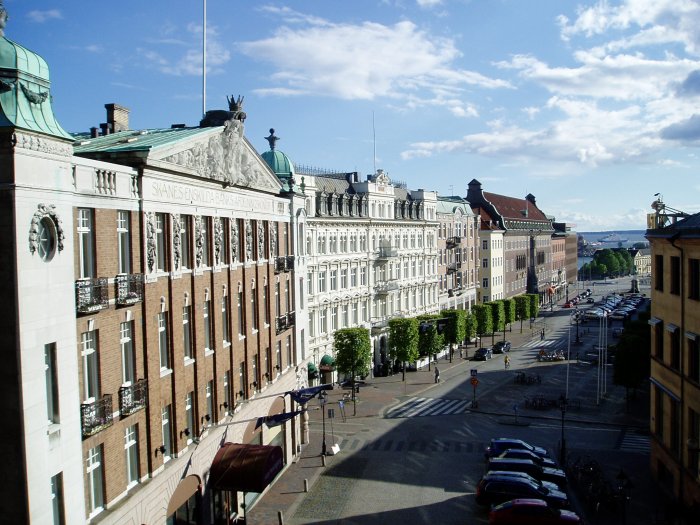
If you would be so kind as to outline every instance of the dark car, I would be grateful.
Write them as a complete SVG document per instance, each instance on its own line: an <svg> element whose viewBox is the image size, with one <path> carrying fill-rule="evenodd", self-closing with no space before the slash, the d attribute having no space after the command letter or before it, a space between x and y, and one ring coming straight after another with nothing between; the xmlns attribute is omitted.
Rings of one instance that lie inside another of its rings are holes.
<svg viewBox="0 0 700 525"><path fill-rule="evenodd" d="M488 359L492 358L492 352L491 348L487 348L483 347L478 349L475 353L473 357L474 360L482 360L484 361Z"/></svg>
<svg viewBox="0 0 700 525"><path fill-rule="evenodd" d="M513 438L492 438L489 445L486 449L485 454L487 459L496 456L509 449L523 449L528 450L542 457L549 457L548 453L544 448L531 445L519 439Z"/></svg>
<svg viewBox="0 0 700 525"><path fill-rule="evenodd" d="M550 507L546 501L541 499L515 499L496 506L492 508L489 514L489 525L553 525L580 524L584 522L580 518L575 512Z"/></svg>
<svg viewBox="0 0 700 525"><path fill-rule="evenodd" d="M527 480L539 486L543 486L548 489L553 490L560 490L557 484L547 481L541 481L524 472L510 471L488 471L483 475L482 479L491 479L499 477L513 477Z"/></svg>
<svg viewBox="0 0 700 525"><path fill-rule="evenodd" d="M522 459L528 459L543 467L557 468L555 461L549 458L544 458L526 449L507 449L497 456L499 458Z"/></svg>
<svg viewBox="0 0 700 525"><path fill-rule="evenodd" d="M566 487L566 475L562 470L548 467L542 467L531 460L521 459L497 458L491 458L487 464L487 471L515 471L524 472L541 481L549 481L554 483L562 489Z"/></svg>
<svg viewBox="0 0 700 525"><path fill-rule="evenodd" d="M477 485L476 496L476 502L480 505L493 505L520 498L535 498L545 500L549 506L555 508L565 508L569 506L568 498L563 492L556 490L551 490L524 479L503 477L501 478L496 477L491 479L482 478Z"/></svg>
<svg viewBox="0 0 700 525"><path fill-rule="evenodd" d="M493 346L492 351L494 354L498 354L510 351L511 349L511 342L507 341L499 341Z"/></svg>

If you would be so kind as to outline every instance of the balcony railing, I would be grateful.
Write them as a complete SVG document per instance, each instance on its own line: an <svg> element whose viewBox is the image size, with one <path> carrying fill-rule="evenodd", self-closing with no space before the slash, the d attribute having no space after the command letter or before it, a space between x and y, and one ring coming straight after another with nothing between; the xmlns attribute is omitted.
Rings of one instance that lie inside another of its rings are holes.
<svg viewBox="0 0 700 525"><path fill-rule="evenodd" d="M147 399L147 388L148 384L146 379L141 379L129 386L124 386L119 389L119 398L120 412L122 416L127 416L140 410L146 407Z"/></svg>
<svg viewBox="0 0 700 525"><path fill-rule="evenodd" d="M112 395L107 394L93 403L85 403L81 404L81 419L82 433L84 437L91 436L112 425Z"/></svg>
<svg viewBox="0 0 700 525"><path fill-rule="evenodd" d="M454 273L461 269L463 263L459 262L454 262L447 265L447 273Z"/></svg>
<svg viewBox="0 0 700 525"><path fill-rule="evenodd" d="M293 271L295 266L294 262L295 260L294 256L279 256L275 258L275 273L279 273Z"/></svg>
<svg viewBox="0 0 700 525"><path fill-rule="evenodd" d="M284 314L276 318L276 329L277 335L292 327L295 323L295 313L294 311Z"/></svg>
<svg viewBox="0 0 700 525"><path fill-rule="evenodd" d="M76 308L79 313L88 313L98 311L107 308L109 303L108 296L108 282L107 278L87 278L76 281Z"/></svg>
<svg viewBox="0 0 700 525"><path fill-rule="evenodd" d="M386 259L393 258L398 256L398 251L394 248L386 246L379 247L378 255L377 255L379 259Z"/></svg>
<svg viewBox="0 0 700 525"><path fill-rule="evenodd" d="M386 294L392 291L398 290L399 286L396 281L386 281L375 284L375 293L380 294Z"/></svg>
<svg viewBox="0 0 700 525"><path fill-rule="evenodd" d="M457 236L455 236L447 238L446 242L446 246L448 249L453 248L457 246L461 243L461 237Z"/></svg>
<svg viewBox="0 0 700 525"><path fill-rule="evenodd" d="M134 304L143 300L143 295L144 283L143 274L120 274L115 277L116 295L116 303L119 305L129 305Z"/></svg>

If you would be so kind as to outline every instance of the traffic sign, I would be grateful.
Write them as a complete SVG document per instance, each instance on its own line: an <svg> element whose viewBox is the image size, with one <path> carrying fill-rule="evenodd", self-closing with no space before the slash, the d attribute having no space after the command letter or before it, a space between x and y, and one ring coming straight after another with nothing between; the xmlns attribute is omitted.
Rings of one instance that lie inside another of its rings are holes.
<svg viewBox="0 0 700 525"><path fill-rule="evenodd" d="M476 369L471 369L470 372L471 377L476 377L477 375L478 370Z"/></svg>
<svg viewBox="0 0 700 525"><path fill-rule="evenodd" d="M471 383L475 388L478 385L479 381L476 377L472 377L471 379Z"/></svg>

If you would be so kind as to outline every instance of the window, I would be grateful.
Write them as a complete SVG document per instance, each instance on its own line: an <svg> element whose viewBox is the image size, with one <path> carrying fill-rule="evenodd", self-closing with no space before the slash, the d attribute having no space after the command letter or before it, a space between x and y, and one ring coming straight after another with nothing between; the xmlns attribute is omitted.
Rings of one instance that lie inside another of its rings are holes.
<svg viewBox="0 0 700 525"><path fill-rule="evenodd" d="M673 332L670 333L671 367L676 370L680 370L681 352L681 340L680 331L677 327Z"/></svg>
<svg viewBox="0 0 700 525"><path fill-rule="evenodd" d="M133 321L120 323L120 340L122 364L122 384L126 386L133 384L136 380L135 373L135 357L133 341Z"/></svg>
<svg viewBox="0 0 700 525"><path fill-rule="evenodd" d="M488 266L488 260L489 259L486 258L482 259L482 266L483 268L487 268Z"/></svg>
<svg viewBox="0 0 700 525"><path fill-rule="evenodd" d="M275 317L278 318L280 317L282 310L281 305L281 301L280 284L279 282L275 284L275 303L276 313Z"/></svg>
<svg viewBox="0 0 700 525"><path fill-rule="evenodd" d="M360 285L362 286L366 286L367 284L367 268L365 267L361 267L360 270Z"/></svg>
<svg viewBox="0 0 700 525"><path fill-rule="evenodd" d="M211 330L210 307L210 300L205 300L203 306L203 317L204 339L204 347L205 353L213 351L212 349Z"/></svg>
<svg viewBox="0 0 700 525"><path fill-rule="evenodd" d="M681 266L680 257L672 256L670 259L671 272L670 279L670 293L675 295L679 295L681 291L680 289L681 275Z"/></svg>
<svg viewBox="0 0 700 525"><path fill-rule="evenodd" d="M228 234L226 233L230 231L229 223L229 219L223 218L219 219L221 228L220 229L220 248L219 252L220 256L220 264L229 264L229 256L230 252L228 240Z"/></svg>
<svg viewBox="0 0 700 525"><path fill-rule="evenodd" d="M166 242L166 221L165 214L161 213L155 213L155 229L156 251L156 271L167 271Z"/></svg>
<svg viewBox="0 0 700 525"><path fill-rule="evenodd" d="M321 271L320 273L319 271L318 292L323 294L326 290L326 271Z"/></svg>
<svg viewBox="0 0 700 525"><path fill-rule="evenodd" d="M257 301L257 289L252 287L251 294L251 302L252 324L252 329L258 331L258 317L259 315Z"/></svg>
<svg viewBox="0 0 700 525"><path fill-rule="evenodd" d="M187 215L182 215L181 220L180 240L181 254L181 267L184 269L192 268L191 259L190 236L191 220L191 216Z"/></svg>
<svg viewBox="0 0 700 525"><path fill-rule="evenodd" d="M228 413L228 409L231 405L231 391L230 378L231 374L230 371L225 371L223 378L223 403L225 403L225 412Z"/></svg>
<svg viewBox="0 0 700 525"><path fill-rule="evenodd" d="M488 240L483 240L482 243L482 248L483 250L487 250L488 248Z"/></svg>
<svg viewBox="0 0 700 525"><path fill-rule="evenodd" d="M293 361L292 348L291 337L289 334L286 339L286 349L287 361L287 365L290 366L293 364L294 360Z"/></svg>
<svg viewBox="0 0 700 525"><path fill-rule="evenodd" d="M700 345L698 340L700 336L693 334L692 338L689 337L686 342L688 347L688 377L693 381L700 384Z"/></svg>
<svg viewBox="0 0 700 525"><path fill-rule="evenodd" d="M168 370L171 368L168 340L168 331L167 312L162 312L157 314L159 341L159 347L160 365L161 371Z"/></svg>
<svg viewBox="0 0 700 525"><path fill-rule="evenodd" d="M333 290L337 290L337 270L332 270L330 274L330 289Z"/></svg>
<svg viewBox="0 0 700 525"><path fill-rule="evenodd" d="M81 355L83 362L83 400L86 402L95 402L99 397L100 390L99 379L98 364L97 341L97 331L89 331L81 334Z"/></svg>
<svg viewBox="0 0 700 525"><path fill-rule="evenodd" d="M118 211L117 215L118 259L118 273L123 274L131 273L130 256L131 251L130 246L130 213L127 211Z"/></svg>
<svg viewBox="0 0 700 525"><path fill-rule="evenodd" d="M161 418L162 436L162 444L165 448L165 452L163 452L163 458L164 462L168 461L172 456L173 451L172 446L173 439L172 438L171 411L171 406L168 405L162 408Z"/></svg>
<svg viewBox="0 0 700 525"><path fill-rule="evenodd" d="M183 347L184 357L186 360L193 359L192 338L192 328L190 320L191 318L191 306L184 306L182 314L183 332Z"/></svg>
<svg viewBox="0 0 700 525"><path fill-rule="evenodd" d="M104 472L102 458L102 445L89 449L86 460L86 467L88 491L88 505L91 516L101 511L104 503Z"/></svg>
<svg viewBox="0 0 700 525"><path fill-rule="evenodd" d="M680 419L680 403L676 400L670 397L670 448L677 458L680 456L681 444Z"/></svg>
<svg viewBox="0 0 700 525"><path fill-rule="evenodd" d="M243 399L245 399L246 388L247 376L246 369L246 365L244 361L239 364L239 380L240 388L239 395Z"/></svg>
<svg viewBox="0 0 700 525"><path fill-rule="evenodd" d="M700 300L700 259L688 259L688 298L695 300Z"/></svg>
<svg viewBox="0 0 700 525"><path fill-rule="evenodd" d="M93 210L82 208L78 210L77 229L79 258L80 268L80 278L90 278L95 277L95 261L93 231Z"/></svg>
<svg viewBox="0 0 700 525"><path fill-rule="evenodd" d="M276 367L278 371L282 369L281 352L282 354L281 347L281 341L277 341L276 348L276 357L275 355L276 363Z"/></svg>
<svg viewBox="0 0 700 525"><path fill-rule="evenodd" d="M270 325L269 306L269 293L268 291L269 287L268 283L263 286L263 299L264 317L264 321L266 325ZM312 282L309 280L309 284Z"/></svg>
<svg viewBox="0 0 700 525"><path fill-rule="evenodd" d="M124 444L126 464L126 474L127 486L131 486L139 482L139 465L138 442L138 431L137 424L133 424L125 429L124 440Z"/></svg>
<svg viewBox="0 0 700 525"><path fill-rule="evenodd" d="M357 268L351 268L350 273L350 286L354 288L355 287L357 286Z"/></svg>
<svg viewBox="0 0 700 525"><path fill-rule="evenodd" d="M654 339L655 355L658 360L663 361L664 357L664 333L663 322L659 321L655 326L654 335Z"/></svg>
<svg viewBox="0 0 700 525"><path fill-rule="evenodd" d="M663 291L663 284L664 266L663 255L655 255L654 274L654 286L655 290L659 291Z"/></svg>
<svg viewBox="0 0 700 525"><path fill-rule="evenodd" d="M50 424L56 424L60 421L58 389L57 367L56 362L56 343L44 344L45 372L45 381L47 408L47 419Z"/></svg>
<svg viewBox="0 0 700 525"><path fill-rule="evenodd" d="M289 284L289 280L285 280L284 287L286 310L287 313L291 310L293 309L291 297L291 292Z"/></svg>
<svg viewBox="0 0 700 525"><path fill-rule="evenodd" d="M320 323L319 330L320 328L320 333L323 334L327 333L326 311L325 307L324 309L321 309L319 313L320 319Z"/></svg>
<svg viewBox="0 0 700 525"><path fill-rule="evenodd" d="M258 367L259 359L259 355L254 353L252 361L252 376L253 382L252 386L254 390L259 390L261 386L259 378L259 365Z"/></svg>
<svg viewBox="0 0 700 525"><path fill-rule="evenodd" d="M215 419L214 396L214 380L209 380L206 385L206 407L207 413L205 416L205 422L207 414L209 417L208 424L211 424Z"/></svg>
<svg viewBox="0 0 700 525"><path fill-rule="evenodd" d="M238 324L238 331L239 337L245 337L245 320L244 305L243 292L239 291L237 295Z"/></svg>
<svg viewBox="0 0 700 525"><path fill-rule="evenodd" d="M664 400L663 391L657 386L655 386L655 433L659 441L663 442L664 419L664 411L663 406Z"/></svg>
<svg viewBox="0 0 700 525"><path fill-rule="evenodd" d="M63 488L63 480L62 473L59 473L51 478L51 501L52 507L53 525L65 525L64 497Z"/></svg>
<svg viewBox="0 0 700 525"><path fill-rule="evenodd" d="M226 345L230 343L229 319L228 314L228 307L227 309L228 302L228 298L225 294L221 300L221 308L222 330L223 344Z"/></svg>
<svg viewBox="0 0 700 525"><path fill-rule="evenodd" d="M488 288L489 284L489 279L487 278L483 278L482 283L482 287L484 288Z"/></svg>
<svg viewBox="0 0 700 525"><path fill-rule="evenodd" d="M185 398L185 416L186 428L190 434L187 437L187 444L192 443L194 434L196 433L195 423L195 419L193 406L194 396L194 392L189 392Z"/></svg>

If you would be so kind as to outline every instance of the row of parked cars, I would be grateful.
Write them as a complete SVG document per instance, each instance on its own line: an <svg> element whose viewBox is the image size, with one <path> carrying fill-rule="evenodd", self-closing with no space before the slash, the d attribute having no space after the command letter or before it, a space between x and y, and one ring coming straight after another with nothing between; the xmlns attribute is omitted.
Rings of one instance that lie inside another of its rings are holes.
<svg viewBox="0 0 700 525"><path fill-rule="evenodd" d="M642 304L644 300L642 296L638 294L634 294L626 296L622 296L617 294L612 294L606 298L598 305L586 311L586 317L594 319L606 316L611 319L620 320L624 320L631 316Z"/></svg>
<svg viewBox="0 0 700 525"><path fill-rule="evenodd" d="M569 509L570 505L566 492L567 486L566 476L544 448L531 445L519 439L511 438L494 438L485 451L486 463L486 472L477 484L476 499L477 503L484 506L491 506L488 522L492 525L506 524L519 525L537 524L541 525L582 524L583 522L577 514Z"/></svg>
<svg viewBox="0 0 700 525"><path fill-rule="evenodd" d="M583 302L592 303L594 302L591 289L587 289L579 295L572 298L568 301L564 303L563 308L570 308L574 307Z"/></svg>
<svg viewBox="0 0 700 525"><path fill-rule="evenodd" d="M510 351L512 346L510 341L499 341L491 347L482 347L475 351L473 358L475 360L482 360L484 361L493 357L493 354L500 354L505 353Z"/></svg>

